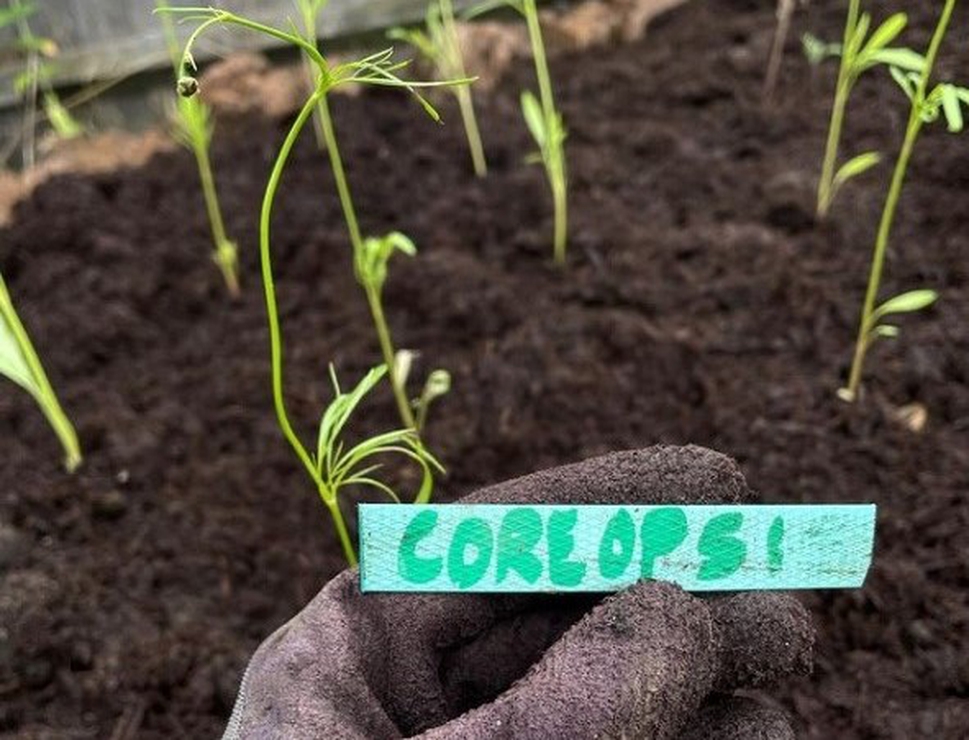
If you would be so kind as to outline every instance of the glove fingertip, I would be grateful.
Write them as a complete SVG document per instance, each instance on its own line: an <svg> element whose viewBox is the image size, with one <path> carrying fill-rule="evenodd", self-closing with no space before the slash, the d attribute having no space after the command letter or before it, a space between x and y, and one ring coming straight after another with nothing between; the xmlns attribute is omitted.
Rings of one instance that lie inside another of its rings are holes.
<svg viewBox="0 0 969 740"><path fill-rule="evenodd" d="M753 699L729 696L719 696L710 701L702 707L689 727L679 740L708 740L713 737L719 740L795 740L796 736L787 714L779 709L763 705Z"/></svg>
<svg viewBox="0 0 969 740"><path fill-rule="evenodd" d="M808 611L797 599L786 594L767 592L749 592L711 600L710 605L720 642L720 668L717 686L720 690L741 687L764 687L784 676L809 674L813 666L814 626Z"/></svg>

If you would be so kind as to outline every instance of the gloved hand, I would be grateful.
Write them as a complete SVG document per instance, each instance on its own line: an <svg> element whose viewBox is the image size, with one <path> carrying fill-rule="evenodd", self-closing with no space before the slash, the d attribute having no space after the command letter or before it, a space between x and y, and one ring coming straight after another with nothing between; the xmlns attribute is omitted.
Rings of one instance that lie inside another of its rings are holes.
<svg viewBox="0 0 969 740"><path fill-rule="evenodd" d="M809 671L814 632L805 609L790 596L762 591L701 599L663 582L642 582L607 598L584 595L459 595L359 594L357 572L349 569L332 580L301 613L260 646L248 668L226 738L324 740L348 738L504 738L520 740L555 738L794 738L784 713L729 695L737 687L766 687L779 677ZM464 499L465 503L672 504L743 503L753 497L735 463L720 454L696 447L658 447L614 454L528 476L484 489Z"/></svg>

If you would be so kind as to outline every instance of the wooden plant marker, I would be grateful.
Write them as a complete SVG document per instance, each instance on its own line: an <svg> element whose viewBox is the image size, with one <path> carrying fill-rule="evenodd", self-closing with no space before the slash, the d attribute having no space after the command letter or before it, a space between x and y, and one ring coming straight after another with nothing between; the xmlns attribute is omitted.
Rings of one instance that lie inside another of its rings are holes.
<svg viewBox="0 0 969 740"><path fill-rule="evenodd" d="M363 505L359 507L360 543L360 584L362 592L612 592L643 579L670 581L689 591L720 591L861 588L871 563L875 528L876 505L517 505Z"/></svg>

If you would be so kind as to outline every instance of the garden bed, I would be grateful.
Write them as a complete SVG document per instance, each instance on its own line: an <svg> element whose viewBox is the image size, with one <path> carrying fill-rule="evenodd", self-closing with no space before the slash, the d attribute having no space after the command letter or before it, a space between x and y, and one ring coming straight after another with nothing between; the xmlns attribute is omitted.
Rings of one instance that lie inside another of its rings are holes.
<svg viewBox="0 0 969 740"><path fill-rule="evenodd" d="M771 502L877 502L879 535L873 572L864 591L804 594L820 629L815 674L776 693L805 737L963 738L969 726L969 367L968 148L963 140L934 127L917 150L894 239L885 294L922 285L941 291L937 308L904 321L905 340L875 349L864 403L848 407L834 396L846 373L889 168L884 166L846 187L827 224L813 222L813 200L835 68L810 69L792 43L774 109L760 107L760 86L774 19L772 4L733 0L688 3L656 22L642 42L557 57L552 66L568 126L573 213L570 264L563 272L550 266L551 215L542 171L521 165L531 142L518 114L518 90L533 79L524 60L478 106L493 173L481 182L472 176L455 110L443 107L451 125L439 129L418 115L403 95L372 93L336 100L335 113L365 232L406 231L422 252L396 265L385 296L398 345L420 349L423 366L451 369L455 390L432 411L428 441L450 470L440 498L452 498L494 481L607 451L665 442L702 444L735 456L752 484ZM0 391L0 733L23 738L212 737L228 717L241 669L260 640L299 609L343 566L329 517L277 432L271 403L263 300L258 278L256 220L262 186L288 121L250 117L221 121L214 154L230 231L241 243L245 295L233 305L208 259L209 239L191 154L163 151L142 167L92 176L57 175L21 204L0 239L0 256L12 291L86 447L86 466L72 478L58 467L58 449L42 417L23 394ZM326 162L309 134L302 139L276 209L275 244L291 412L308 434L329 397L326 363L332 359L345 378L357 377L379 359ZM848 150L897 147L908 110L887 72L861 82L845 135ZM798 16L795 27L832 39L841 34L843 4L827 0ZM386 430L396 418L390 393L380 393L356 419L360 432ZM963 11L939 70L945 78L969 67ZM913 46L923 46L936 8L911 2ZM924 403L929 419L920 433L898 419L900 406Z"/></svg>

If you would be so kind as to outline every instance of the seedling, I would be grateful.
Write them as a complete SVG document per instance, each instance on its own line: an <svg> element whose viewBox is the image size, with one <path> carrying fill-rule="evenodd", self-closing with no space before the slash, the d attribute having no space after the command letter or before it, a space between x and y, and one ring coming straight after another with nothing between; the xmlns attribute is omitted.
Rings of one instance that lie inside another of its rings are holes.
<svg viewBox="0 0 969 740"><path fill-rule="evenodd" d="M371 437L346 450L341 434L357 407L387 372L387 367L382 365L369 371L353 390L347 393L342 391L332 364L330 371L335 397L323 415L319 427L316 455L307 461L312 464L310 475L316 483L320 496L331 513L347 560L352 565L356 564L356 556L339 504L340 496L347 487L358 486L375 490L399 504L402 500L391 487L374 476L382 465L373 461L385 455L401 455L418 464L422 470L422 483L413 500L417 505L429 502L433 488L433 469L443 473L443 468L421 445L416 432L411 429L400 429Z"/></svg>
<svg viewBox="0 0 969 740"><path fill-rule="evenodd" d="M181 77L181 54L171 15L161 13L162 21L166 39L176 75L178 91L174 133L177 140L195 156L214 245L212 259L219 269L231 296L238 297L240 293L238 254L237 244L228 237L218 195L211 163L210 150L214 127L210 109L196 94L198 86L194 77ZM166 0L157 0L156 7L160 10L165 10L169 7ZM190 68L195 71L193 61Z"/></svg>
<svg viewBox="0 0 969 740"><path fill-rule="evenodd" d="M412 400L411 404L414 411L417 431L421 434L426 426L427 414L432 403L450 392L452 380L449 372L442 369L436 369L429 374L420 396ZM416 353L409 350L399 350L395 358L395 371L405 384L410 372Z"/></svg>
<svg viewBox="0 0 969 740"><path fill-rule="evenodd" d="M909 49L889 46L907 26L907 16L903 13L895 13L870 34L871 14L860 12L860 0L850 0L843 44L828 44L810 35L803 37L804 52L811 64L819 64L828 57L840 57L840 65L818 191L817 212L819 218L824 219L842 186L851 179L860 175L877 165L882 157L876 152L865 152L850 159L838 168L837 163L846 108L855 84L864 72L882 64L909 72L918 72L924 67L925 57Z"/></svg>
<svg viewBox="0 0 969 740"><path fill-rule="evenodd" d="M46 119L58 139L69 140L81 136L84 132L83 126L75 119L56 93L51 82L53 71L52 61L59 53L58 46L53 40L35 35L30 28L29 19L35 11L35 7L20 0L11 0L6 10L0 17L0 27L13 23L17 26L18 46L26 55L25 69L14 81L15 90L24 97L26 102L24 114L23 159L25 169L33 166L35 155L34 134L37 122L37 102L40 97Z"/></svg>
<svg viewBox="0 0 969 740"><path fill-rule="evenodd" d="M526 20L532 49L539 89L539 99L530 90L521 94L521 107L526 124L539 149L538 153L528 160L543 163L553 197L554 211L554 258L557 264L565 265L568 231L568 204L567 167L564 146L567 134L563 119L556 107L544 43L535 0L490 0L476 7L470 12L469 17L476 16L500 7L509 7L521 14Z"/></svg>
<svg viewBox="0 0 969 740"><path fill-rule="evenodd" d="M405 41L411 45L436 68L439 79L461 79L467 77L451 0L438 0L430 3L426 12L424 30L397 28L390 31L388 37ZM450 88L456 99L460 109L475 173L480 177L487 175L487 163L475 112L472 94L469 86L455 86Z"/></svg>
<svg viewBox="0 0 969 740"><path fill-rule="evenodd" d="M430 497L434 471L442 468L420 442L410 405L404 395L403 429L374 437L343 455L338 435L360 401L386 374L394 375L394 354L380 299L387 272L387 264L394 251L415 252L412 242L398 234L375 240L364 240L359 232L330 116L322 117L328 151L354 246L354 262L358 279L364 287L381 340L382 350L391 361L373 371L355 391L345 396L336 384L337 399L323 416L315 459L297 436L287 412L283 390L283 345L272 265L271 234L272 213L279 186L297 140L315 112L324 109L328 94L338 86L350 83L402 89L410 93L434 120L440 120L436 111L417 89L446 83L405 81L396 74L406 65L392 61L393 50L385 50L356 61L331 66L312 40L221 10L209 8L168 9L187 14L201 22L189 38L182 56L180 79L193 79L192 49L206 30L225 25L239 26L296 46L312 60L318 72L315 89L303 106L282 143L265 189L260 220L260 254L269 329L274 404L280 429L315 484L332 517L349 563L357 562L337 500L341 488L351 484L368 485L387 493L389 489L376 484L370 475L376 468L360 465L376 455L393 452L406 455L421 464L425 478L416 500L425 501ZM395 383L395 394L401 389Z"/></svg>
<svg viewBox="0 0 969 740"><path fill-rule="evenodd" d="M37 402L60 441L65 455L64 463L69 472L76 470L82 462L82 455L76 431L63 410L44 370L43 366L24 326L15 310L5 282L0 274L0 374L6 377L29 393Z"/></svg>
<svg viewBox="0 0 969 740"><path fill-rule="evenodd" d="M355 206L346 174L329 105L329 93L339 85L351 83L402 89L410 93L434 121L441 122L438 112L420 93L420 88L470 84L471 79L424 82L405 81L395 74L407 66L407 62L394 62L392 49L387 49L357 61L332 67L317 46L315 17L325 4L325 0L300 0L300 9L304 16L305 34L291 33L253 22L228 12L210 9L180 9L174 12L190 12L206 19L193 36L186 51L184 79L191 79L191 45L206 28L218 23L239 25L294 45L310 60L316 72L315 90L310 99L324 141L353 250L356 277L364 290L400 418L405 428L417 429L417 422L407 393L405 380L397 375L395 362L396 352L382 302L382 290L367 282L369 278L359 268L369 260L369 241L389 241L399 244L399 234L393 234L378 240L365 239L360 228ZM386 278L386 262L383 275L380 288ZM405 251L416 252L415 248Z"/></svg>
<svg viewBox="0 0 969 740"><path fill-rule="evenodd" d="M916 72L892 64L891 73L910 101L911 109L904 139L896 165L877 234L867 291L862 313L848 385L839 391L839 397L850 403L858 397L867 350L880 338L895 338L900 332L896 325L881 323L888 316L921 311L936 302L938 295L935 291L927 289L909 291L877 305L880 284L888 245L907 170L915 145L924 125L932 123L944 117L951 132L960 133L964 126L962 106L969 105L969 89L948 83L940 83L930 88L932 72L954 10L955 0L946 0L923 64Z"/></svg>

